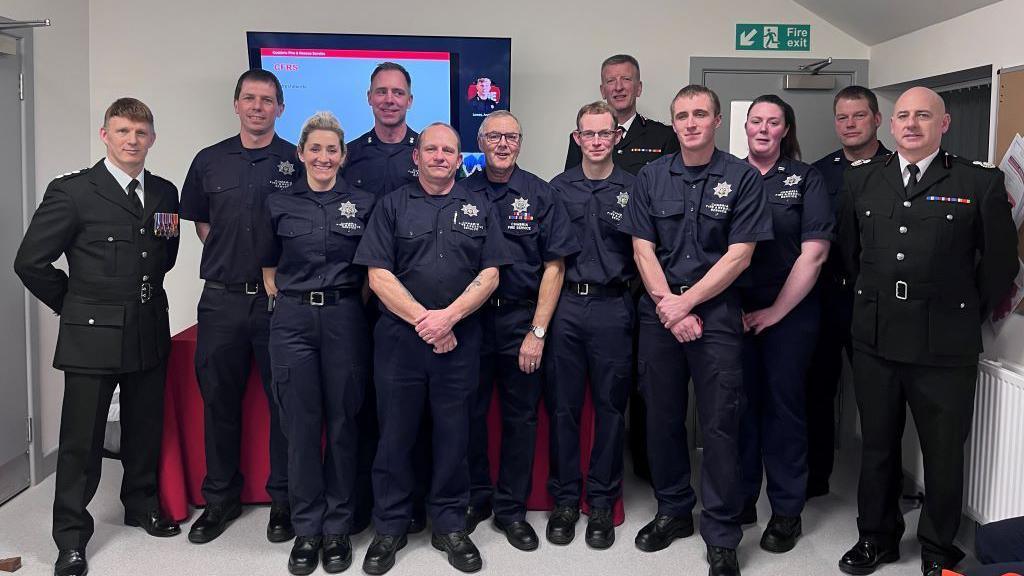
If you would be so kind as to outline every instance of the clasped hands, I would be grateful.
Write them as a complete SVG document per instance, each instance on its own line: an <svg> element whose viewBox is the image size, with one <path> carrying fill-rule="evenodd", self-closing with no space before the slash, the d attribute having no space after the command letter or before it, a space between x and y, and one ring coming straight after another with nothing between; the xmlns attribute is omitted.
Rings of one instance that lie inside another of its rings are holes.
<svg viewBox="0 0 1024 576"><path fill-rule="evenodd" d="M695 341L703 335L702 323L700 317L692 313L689 306L681 295L669 294L661 298L656 307L659 319L678 341L682 343Z"/></svg>
<svg viewBox="0 0 1024 576"><path fill-rule="evenodd" d="M454 350L458 343L452 330L456 322L452 314L445 309L439 310L427 310L416 319L415 326L418 335L428 344L434 347L433 351L438 354L443 354Z"/></svg>

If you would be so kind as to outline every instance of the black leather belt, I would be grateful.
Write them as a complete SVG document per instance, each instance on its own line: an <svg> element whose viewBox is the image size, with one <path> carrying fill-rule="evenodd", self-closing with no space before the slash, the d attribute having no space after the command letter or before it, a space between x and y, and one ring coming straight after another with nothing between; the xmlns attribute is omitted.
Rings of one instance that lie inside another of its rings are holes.
<svg viewBox="0 0 1024 576"><path fill-rule="evenodd" d="M494 307L509 307L513 306L518 307L532 307L536 305L536 302L532 300L516 299L501 297L491 297L487 302L488 305Z"/></svg>
<svg viewBox="0 0 1024 576"><path fill-rule="evenodd" d="M578 283L574 282L565 282L563 286L563 291L580 296L607 297L615 297L620 296L628 290L627 285L622 283L608 284Z"/></svg>
<svg viewBox="0 0 1024 576"><path fill-rule="evenodd" d="M297 298L300 303L312 306L328 306L337 304L346 298L359 293L359 288L353 287L338 288L316 291L303 292L297 291L284 291L281 293L290 298Z"/></svg>
<svg viewBox="0 0 1024 576"><path fill-rule="evenodd" d="M205 284L206 286L214 289L225 290L229 292L242 293L253 295L260 293L263 289L260 281L230 284L207 280Z"/></svg>

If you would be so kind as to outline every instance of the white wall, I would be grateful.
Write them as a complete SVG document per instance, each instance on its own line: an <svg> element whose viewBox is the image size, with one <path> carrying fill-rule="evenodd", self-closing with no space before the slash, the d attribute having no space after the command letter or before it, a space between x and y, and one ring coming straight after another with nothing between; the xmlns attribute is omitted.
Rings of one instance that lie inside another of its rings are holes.
<svg viewBox="0 0 1024 576"><path fill-rule="evenodd" d="M247 66L245 31L278 31L430 35L503 36L512 37L513 110L521 119L527 136L520 165L548 179L562 170L567 139L579 106L598 97L598 67L606 55L629 52L641 61L645 91L640 101L641 113L665 121L670 97L689 80L689 56L773 56L733 50L736 22L807 23L812 25L812 52L787 54L794 57L867 58L868 48L789 0L746 0L714 3L689 0L652 0L630 6L634 14L624 15L622 3L605 0L578 2L525 0L457 10L448 4L394 0L390 2L342 2L321 0L284 4L268 0L237 2L138 0L37 0L33 2L0 0L0 15L14 18L49 17L55 26L36 33L37 184L39 196L52 176L90 164L105 153L96 133L108 102L125 94L138 97L154 108L158 138L146 167L180 185L190 161L199 149L238 131L231 104L234 81ZM197 275L201 247L191 230L185 229L178 263L165 283L170 295L172 328L175 332L193 323L201 286ZM56 334L54 316L42 312L43 329L38 340L43 384L43 441L46 451L56 446L61 392L61 375L50 367Z"/></svg>
<svg viewBox="0 0 1024 576"><path fill-rule="evenodd" d="M871 47L870 79L872 87L884 86L991 64L994 72L1001 68L1024 65L1024 43L1020 42L1020 26L1024 19L1024 0L1005 0L952 19ZM1024 364L1024 316L1013 315L997 336L986 334L986 356ZM998 101L998 76L994 75L993 111ZM995 129L991 131L994 142Z"/></svg>
<svg viewBox="0 0 1024 576"><path fill-rule="evenodd" d="M35 30L33 34L35 106L35 180L37 188L37 201L41 199L46 186L53 177L86 166L92 158L90 143L98 125L90 121L89 28L89 3L70 0L37 0L30 2L15 0L0 0L0 16L17 20L51 19L52 27ZM57 318L43 305L36 303L39 321L38 344L38 362L34 369L40 380L41 444L43 454L49 453L57 448L60 410L63 393L63 375L51 366L57 331Z"/></svg>

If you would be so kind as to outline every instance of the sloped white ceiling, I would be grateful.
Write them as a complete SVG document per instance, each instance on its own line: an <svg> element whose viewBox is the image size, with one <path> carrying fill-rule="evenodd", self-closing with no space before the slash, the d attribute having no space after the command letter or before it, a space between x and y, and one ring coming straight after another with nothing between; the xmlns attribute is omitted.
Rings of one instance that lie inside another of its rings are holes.
<svg viewBox="0 0 1024 576"><path fill-rule="evenodd" d="M955 17L988 5L997 3L1001 0L794 0L794 1L858 40L868 45L874 45Z"/></svg>

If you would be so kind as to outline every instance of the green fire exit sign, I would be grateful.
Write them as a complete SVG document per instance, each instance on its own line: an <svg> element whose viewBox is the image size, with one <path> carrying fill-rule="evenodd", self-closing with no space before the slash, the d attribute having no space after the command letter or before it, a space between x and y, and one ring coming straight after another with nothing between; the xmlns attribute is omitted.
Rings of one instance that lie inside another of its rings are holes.
<svg viewBox="0 0 1024 576"><path fill-rule="evenodd" d="M736 50L781 51L810 51L810 25L776 24L736 24Z"/></svg>

